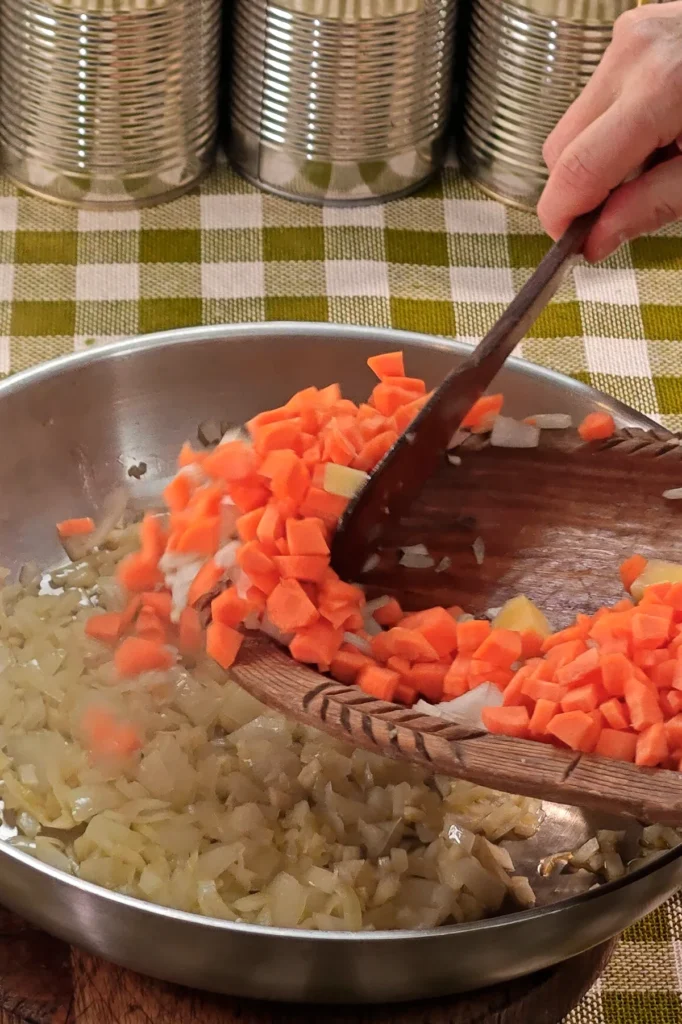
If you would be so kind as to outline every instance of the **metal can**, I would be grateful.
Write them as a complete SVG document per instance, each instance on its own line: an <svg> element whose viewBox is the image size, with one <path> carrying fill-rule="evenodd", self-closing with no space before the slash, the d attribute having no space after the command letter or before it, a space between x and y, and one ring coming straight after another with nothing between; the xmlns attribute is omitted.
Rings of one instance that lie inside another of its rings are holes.
<svg viewBox="0 0 682 1024"><path fill-rule="evenodd" d="M4 173L23 189L55 201L95 209L137 208L171 198L189 189L212 163L217 133L217 95L220 53L221 0L0 0L0 164Z"/></svg>
<svg viewBox="0 0 682 1024"><path fill-rule="evenodd" d="M496 198L527 209L534 208L548 177L542 154L543 142L586 84L611 40L614 20L627 9L637 6L636 0L473 0L462 126L458 149L463 170L477 185Z"/></svg>
<svg viewBox="0 0 682 1024"><path fill-rule="evenodd" d="M439 169L443 160L451 101L456 0L234 0L232 90L228 152L235 167L250 181L269 191L292 198L326 204L374 202L410 193Z"/></svg>

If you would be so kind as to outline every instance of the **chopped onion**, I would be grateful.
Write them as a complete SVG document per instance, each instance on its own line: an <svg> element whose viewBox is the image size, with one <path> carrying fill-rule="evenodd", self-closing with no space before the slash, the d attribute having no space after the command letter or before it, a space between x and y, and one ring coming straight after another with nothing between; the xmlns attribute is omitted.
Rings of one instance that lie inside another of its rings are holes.
<svg viewBox="0 0 682 1024"><path fill-rule="evenodd" d="M276 626L270 619L266 610L259 623L259 627L253 627L247 626L247 628L258 628L277 642L285 646L289 645L294 636L294 633L285 633Z"/></svg>
<svg viewBox="0 0 682 1024"><path fill-rule="evenodd" d="M237 532L236 527L237 520L240 516L239 510L231 498L228 496L222 498L220 506L220 529L221 541L226 542L235 537Z"/></svg>
<svg viewBox="0 0 682 1024"><path fill-rule="evenodd" d="M251 580L244 570L240 570L234 573L233 577L236 587L237 595L242 599L246 598L249 589L251 588L252 584Z"/></svg>
<svg viewBox="0 0 682 1024"><path fill-rule="evenodd" d="M482 538L478 536L471 546L477 563L479 566L483 563L485 556L485 544Z"/></svg>
<svg viewBox="0 0 682 1024"><path fill-rule="evenodd" d="M682 499L682 487L669 489L663 492L662 496L666 499L671 500L678 500Z"/></svg>
<svg viewBox="0 0 682 1024"><path fill-rule="evenodd" d="M343 641L357 648L363 654L371 655L372 651L371 644L364 638L347 631L343 635Z"/></svg>
<svg viewBox="0 0 682 1024"><path fill-rule="evenodd" d="M413 707L413 711L446 719L473 731L486 731L481 719L481 712L484 707L498 707L502 705L505 696L494 683L486 682L478 686L453 700L434 705L422 700L418 701Z"/></svg>
<svg viewBox="0 0 682 1024"><path fill-rule="evenodd" d="M526 418L525 422L533 424L541 430L552 429L565 429L570 428L573 424L572 418L569 414L559 413L547 413L545 414L538 414Z"/></svg>
<svg viewBox="0 0 682 1024"><path fill-rule="evenodd" d="M63 539L61 543L66 553L73 562L79 561L102 544L108 537L114 528L119 525L125 513L128 504L129 494L125 487L119 487L108 496L103 503L102 510L102 517L90 534Z"/></svg>
<svg viewBox="0 0 682 1024"><path fill-rule="evenodd" d="M262 626L261 619L258 613L254 611L247 613L243 621L244 627L249 630L261 630Z"/></svg>
<svg viewBox="0 0 682 1024"><path fill-rule="evenodd" d="M454 466L459 466L463 463L461 457L455 455L447 454L447 459L450 464Z"/></svg>
<svg viewBox="0 0 682 1024"><path fill-rule="evenodd" d="M499 607L487 609L484 614L486 618L491 621L495 619L499 615L502 610L503 605Z"/></svg>
<svg viewBox="0 0 682 1024"><path fill-rule="evenodd" d="M372 614L367 614L364 608L362 611L363 621L363 626L366 632L371 636L379 635L382 631L382 627L377 623Z"/></svg>
<svg viewBox="0 0 682 1024"><path fill-rule="evenodd" d="M451 567L452 563L452 559L448 556L443 556L440 561L436 566L435 571L437 573L442 573L446 571Z"/></svg>
<svg viewBox="0 0 682 1024"><path fill-rule="evenodd" d="M362 573L368 573L372 571L377 568L380 562L380 557L378 553L374 553L368 557L364 564L362 568Z"/></svg>
<svg viewBox="0 0 682 1024"><path fill-rule="evenodd" d="M467 438L469 435L469 431L458 429L452 436L447 446L448 450L451 450L461 445Z"/></svg>
<svg viewBox="0 0 682 1024"><path fill-rule="evenodd" d="M231 426L223 432L219 442L219 445L227 444L236 440L248 440L248 435L243 426Z"/></svg>
<svg viewBox="0 0 682 1024"><path fill-rule="evenodd" d="M182 475L188 478L192 484L198 487L202 485L207 479L202 467L197 463L190 463L179 470L177 475Z"/></svg>
<svg viewBox="0 0 682 1024"><path fill-rule="evenodd" d="M216 444L220 441L222 433L220 422L212 418L200 422L197 431L197 435L200 443L206 447L209 447Z"/></svg>
<svg viewBox="0 0 682 1024"><path fill-rule="evenodd" d="M387 595L369 601L364 605L363 612L367 614L372 615L378 610L390 603L391 598Z"/></svg>
<svg viewBox="0 0 682 1024"><path fill-rule="evenodd" d="M435 564L435 560L432 558L424 544L416 544L414 545L405 546L401 549L402 553L398 564L410 568L432 568Z"/></svg>
<svg viewBox="0 0 682 1024"><path fill-rule="evenodd" d="M538 427L527 423L522 423L510 417L497 416L491 432L490 441L491 446L511 448L535 448L539 445L540 431Z"/></svg>
<svg viewBox="0 0 682 1024"><path fill-rule="evenodd" d="M240 542L236 540L231 540L218 550L214 556L214 560L218 566L227 571L231 570L237 563L237 553L240 547Z"/></svg>

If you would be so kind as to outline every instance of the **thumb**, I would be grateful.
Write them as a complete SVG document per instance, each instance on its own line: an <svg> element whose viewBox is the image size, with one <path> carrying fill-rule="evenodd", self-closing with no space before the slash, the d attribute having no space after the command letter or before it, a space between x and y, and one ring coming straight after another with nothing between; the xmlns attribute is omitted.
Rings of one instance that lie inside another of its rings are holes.
<svg viewBox="0 0 682 1024"><path fill-rule="evenodd" d="M607 201L605 208L585 247L585 256L591 262L600 262L627 241L643 234L653 233L665 225L682 218L682 156L677 156L662 163L618 188Z"/></svg>

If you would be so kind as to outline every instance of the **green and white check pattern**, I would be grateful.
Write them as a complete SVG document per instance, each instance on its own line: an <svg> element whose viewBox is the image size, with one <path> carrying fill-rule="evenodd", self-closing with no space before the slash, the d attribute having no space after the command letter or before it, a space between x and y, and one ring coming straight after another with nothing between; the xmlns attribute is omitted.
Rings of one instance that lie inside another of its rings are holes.
<svg viewBox="0 0 682 1024"><path fill-rule="evenodd" d="M267 320L331 321L413 329L474 342L484 334L529 275L548 245L536 218L489 201L452 170L417 196L383 206L353 209L323 209L296 204L257 192L222 165L195 192L171 204L137 212L98 214L61 208L18 193L0 178L0 375L15 372L55 356L136 334L188 325ZM584 380L636 407L673 429L682 429L682 223L634 243L599 268L578 266L520 348L522 356ZM565 1024L682 1024L682 902L677 898L626 934L603 978L568 1018Z"/></svg>

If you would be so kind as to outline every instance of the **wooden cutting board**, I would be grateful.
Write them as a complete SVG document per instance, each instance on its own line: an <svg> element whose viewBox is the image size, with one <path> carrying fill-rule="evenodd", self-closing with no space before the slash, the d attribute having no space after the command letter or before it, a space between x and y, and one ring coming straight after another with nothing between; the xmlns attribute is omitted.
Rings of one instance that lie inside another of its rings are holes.
<svg viewBox="0 0 682 1024"><path fill-rule="evenodd" d="M312 1007L254 1002L212 995L145 978L82 952L32 927L17 917L0 909L0 1024L272 1024L316 1024L322 1017L326 1024L536 1024L558 1024L601 974L613 951L614 940L561 965L503 985L459 997L417 1003L376 1007Z"/></svg>

